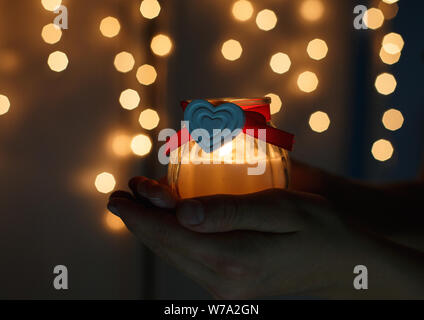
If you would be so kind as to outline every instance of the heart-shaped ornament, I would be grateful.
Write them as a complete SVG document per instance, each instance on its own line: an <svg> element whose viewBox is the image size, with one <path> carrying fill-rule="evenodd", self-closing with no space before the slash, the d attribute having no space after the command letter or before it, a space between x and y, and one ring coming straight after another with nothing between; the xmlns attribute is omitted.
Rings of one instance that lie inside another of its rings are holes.
<svg viewBox="0 0 424 320"><path fill-rule="evenodd" d="M203 150L207 152L211 152L221 147L223 141L230 141L226 139L234 139L244 126L245 122L245 115L243 110L238 106L232 103L225 103L215 107L212 104L205 100L193 100L186 108L184 112L184 120L189 122L189 132ZM213 131L219 129L218 133ZM202 131L196 129L203 129L203 135Z"/></svg>

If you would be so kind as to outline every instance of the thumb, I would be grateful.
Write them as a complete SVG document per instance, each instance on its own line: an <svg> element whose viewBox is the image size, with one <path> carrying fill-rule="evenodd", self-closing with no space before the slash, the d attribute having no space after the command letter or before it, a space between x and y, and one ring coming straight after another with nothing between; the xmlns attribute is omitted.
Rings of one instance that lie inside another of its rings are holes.
<svg viewBox="0 0 424 320"><path fill-rule="evenodd" d="M179 202L176 213L179 223L187 228L197 232L211 233L216 232L223 232L235 230L250 230L266 232L284 233L300 231L305 224L306 212L302 203L310 200L308 195L279 189L272 189L261 192L252 194L236 196L232 195L221 195L183 200Z"/></svg>

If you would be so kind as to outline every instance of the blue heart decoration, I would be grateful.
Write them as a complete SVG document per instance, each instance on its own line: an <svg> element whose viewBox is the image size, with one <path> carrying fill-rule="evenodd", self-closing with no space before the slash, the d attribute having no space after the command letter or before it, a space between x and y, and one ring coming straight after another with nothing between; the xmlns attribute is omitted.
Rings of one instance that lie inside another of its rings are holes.
<svg viewBox="0 0 424 320"><path fill-rule="evenodd" d="M193 100L186 108L184 114L184 120L189 122L189 132L203 150L207 152L211 152L221 147L221 143L230 136L234 139L244 126L245 122L245 115L243 110L235 104L231 103L225 103L215 107L212 104L205 100ZM197 129L203 129L207 131L209 135L208 139L205 138L196 134L192 135L192 132ZM217 135L221 138L214 143L214 129L220 129L221 133ZM222 131L225 129L230 129L228 130Z"/></svg>

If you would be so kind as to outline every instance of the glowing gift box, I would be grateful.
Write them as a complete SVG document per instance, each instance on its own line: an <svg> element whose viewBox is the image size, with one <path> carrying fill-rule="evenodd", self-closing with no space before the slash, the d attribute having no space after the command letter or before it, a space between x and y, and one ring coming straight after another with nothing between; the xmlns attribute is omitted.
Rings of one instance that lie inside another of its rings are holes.
<svg viewBox="0 0 424 320"><path fill-rule="evenodd" d="M170 187L182 198L187 198L219 194L247 194L273 188L287 188L289 183L289 166L288 153L292 148L294 136L284 131L276 129L271 123L270 106L270 98L258 98L237 99L233 98L184 101L181 104L184 111L184 121L182 125L182 129L168 140L166 151L169 155L168 180Z"/></svg>

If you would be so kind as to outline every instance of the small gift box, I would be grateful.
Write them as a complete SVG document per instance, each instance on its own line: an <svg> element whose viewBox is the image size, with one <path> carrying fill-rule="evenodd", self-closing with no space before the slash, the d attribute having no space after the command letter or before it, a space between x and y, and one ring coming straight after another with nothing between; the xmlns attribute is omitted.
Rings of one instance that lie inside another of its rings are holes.
<svg viewBox="0 0 424 320"><path fill-rule="evenodd" d="M273 188L287 188L289 183L289 166L288 153L292 148L294 135L277 129L271 124L270 105L270 98L238 99L233 98L184 101L180 104L184 111L184 120L182 124L182 129L168 140L166 151L169 155L168 180L170 187L182 198L187 198L219 194L247 194Z"/></svg>

